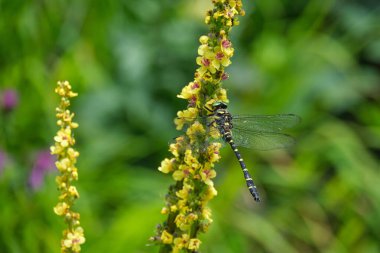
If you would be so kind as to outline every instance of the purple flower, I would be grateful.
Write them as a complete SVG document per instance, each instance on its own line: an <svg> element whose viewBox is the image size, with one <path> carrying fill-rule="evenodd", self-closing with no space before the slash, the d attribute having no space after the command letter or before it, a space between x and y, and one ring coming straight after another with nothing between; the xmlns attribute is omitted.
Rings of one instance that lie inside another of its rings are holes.
<svg viewBox="0 0 380 253"><path fill-rule="evenodd" d="M13 89L7 89L2 92L0 100L1 104L1 107L6 111L10 111L14 109L18 104L19 100L19 97L17 91Z"/></svg>
<svg viewBox="0 0 380 253"><path fill-rule="evenodd" d="M29 178L29 184L33 190L35 190L40 187L41 187L45 175L48 171L52 171L54 169L55 157L49 153L51 152L49 151L42 151L37 154L37 159L36 157L35 163Z"/></svg>

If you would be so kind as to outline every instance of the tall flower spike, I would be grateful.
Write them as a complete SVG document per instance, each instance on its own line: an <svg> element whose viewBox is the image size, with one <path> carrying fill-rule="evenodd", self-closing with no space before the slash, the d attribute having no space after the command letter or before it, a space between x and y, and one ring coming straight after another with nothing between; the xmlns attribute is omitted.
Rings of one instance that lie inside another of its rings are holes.
<svg viewBox="0 0 380 253"><path fill-rule="evenodd" d="M232 27L238 24L238 15L244 15L241 0L212 0L214 8L208 11L205 21L209 28L209 35L202 35L199 40L201 44L198 49L198 56L195 61L199 66L196 71L194 80L184 87L178 97L189 101L187 109L177 112L178 117L174 120L177 130L186 129L186 133L176 139L175 143L171 144L169 150L172 154L172 158L167 158L162 161L159 171L172 176L175 182L169 189L166 199L166 204L160 212L167 216L166 221L158 226L156 235L150 239L160 246L160 253L171 252L198 252L201 242L198 238L199 232L206 232L212 222L211 215L211 210L207 207L208 201L217 195L212 179L217 175L213 165L220 159L219 150L220 144L209 140L217 134L209 131L208 123L198 119L210 114L210 106L216 101L228 102L226 90L222 88L222 81L228 78L228 74L224 70L231 62L234 51L229 37L229 33Z"/></svg>
<svg viewBox="0 0 380 253"><path fill-rule="evenodd" d="M78 172L75 165L79 152L73 148L75 141L72 130L78 127L78 124L72 121L74 114L67 109L70 105L70 99L77 96L77 93L72 92L70 83L68 81L58 82L55 92L61 97L59 106L56 109L57 124L60 128L54 138L55 142L55 145L51 147L51 154L56 155L57 156L56 167L60 173L56 178L57 186L60 192L59 200L58 204L54 207L54 212L59 216L64 217L67 227L63 232L63 237L61 241L61 253L76 253L81 251L81 246L85 241L84 233L79 221L80 217L79 213L73 211L72 208L76 199L79 198L79 194L76 188L72 183L78 179Z"/></svg>

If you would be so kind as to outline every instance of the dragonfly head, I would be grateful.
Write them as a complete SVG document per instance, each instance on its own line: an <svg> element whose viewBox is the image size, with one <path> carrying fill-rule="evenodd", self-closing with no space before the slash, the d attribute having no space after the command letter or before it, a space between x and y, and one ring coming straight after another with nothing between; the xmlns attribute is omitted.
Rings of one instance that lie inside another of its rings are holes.
<svg viewBox="0 0 380 253"><path fill-rule="evenodd" d="M214 111L220 109L227 109L227 103L226 103L222 101L217 101L213 103L212 106L212 107Z"/></svg>

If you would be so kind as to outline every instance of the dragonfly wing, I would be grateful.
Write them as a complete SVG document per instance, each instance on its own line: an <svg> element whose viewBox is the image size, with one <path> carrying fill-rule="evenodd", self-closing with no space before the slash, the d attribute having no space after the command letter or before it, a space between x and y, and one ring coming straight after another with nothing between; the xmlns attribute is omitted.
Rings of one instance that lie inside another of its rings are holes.
<svg viewBox="0 0 380 253"><path fill-rule="evenodd" d="M276 115L242 115L234 116L232 121L234 128L244 130L258 132L279 132L292 127L296 126L300 121L300 117L296 115L292 114L280 114Z"/></svg>
<svg viewBox="0 0 380 253"><path fill-rule="evenodd" d="M295 144L294 138L288 135L282 133L272 132L251 132L253 131L248 132L243 130L232 132L232 136L236 145L243 147L250 148L258 150L265 150L280 149L289 147Z"/></svg>

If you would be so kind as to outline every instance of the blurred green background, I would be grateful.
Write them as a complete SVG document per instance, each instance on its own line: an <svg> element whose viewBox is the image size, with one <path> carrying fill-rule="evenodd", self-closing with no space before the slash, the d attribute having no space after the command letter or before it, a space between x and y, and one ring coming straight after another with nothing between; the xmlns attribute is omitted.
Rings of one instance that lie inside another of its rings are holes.
<svg viewBox="0 0 380 253"><path fill-rule="evenodd" d="M80 126L76 132L77 148L81 154L78 163L80 180L77 184L81 197L76 203L87 238L82 252L100 253L137 252L157 252L159 248L146 246L148 238L154 234L156 225L165 219L160 213L168 186L173 182L170 177L156 171L162 159L168 156L168 145L179 133L175 131L172 121L177 111L185 108L186 102L176 98L183 86L193 79L199 36L208 32L203 20L206 11L211 5L209 0L188 1L150 0L91 1L43 0L35 1L1 0L0 8L0 253L39 252L58 252L63 222L52 210L58 196L54 180L56 173L51 167L52 161L48 151L56 131L54 111L59 99L53 92L57 80L68 80L80 95L73 102L72 109ZM229 69L230 79L224 83L229 95L231 114L262 114L295 113L302 117L302 123L293 132L298 144L291 149L263 152L241 149L264 201L255 204L246 188L239 165L228 148L223 149L221 162L217 166L216 188L219 195L210 202L214 221L208 233L202 235L201 252L224 253L283 252L380 253L380 3L375 0L353 1L331 0L285 0L247 1L242 2L247 14L232 32L232 38L236 51Z"/></svg>

